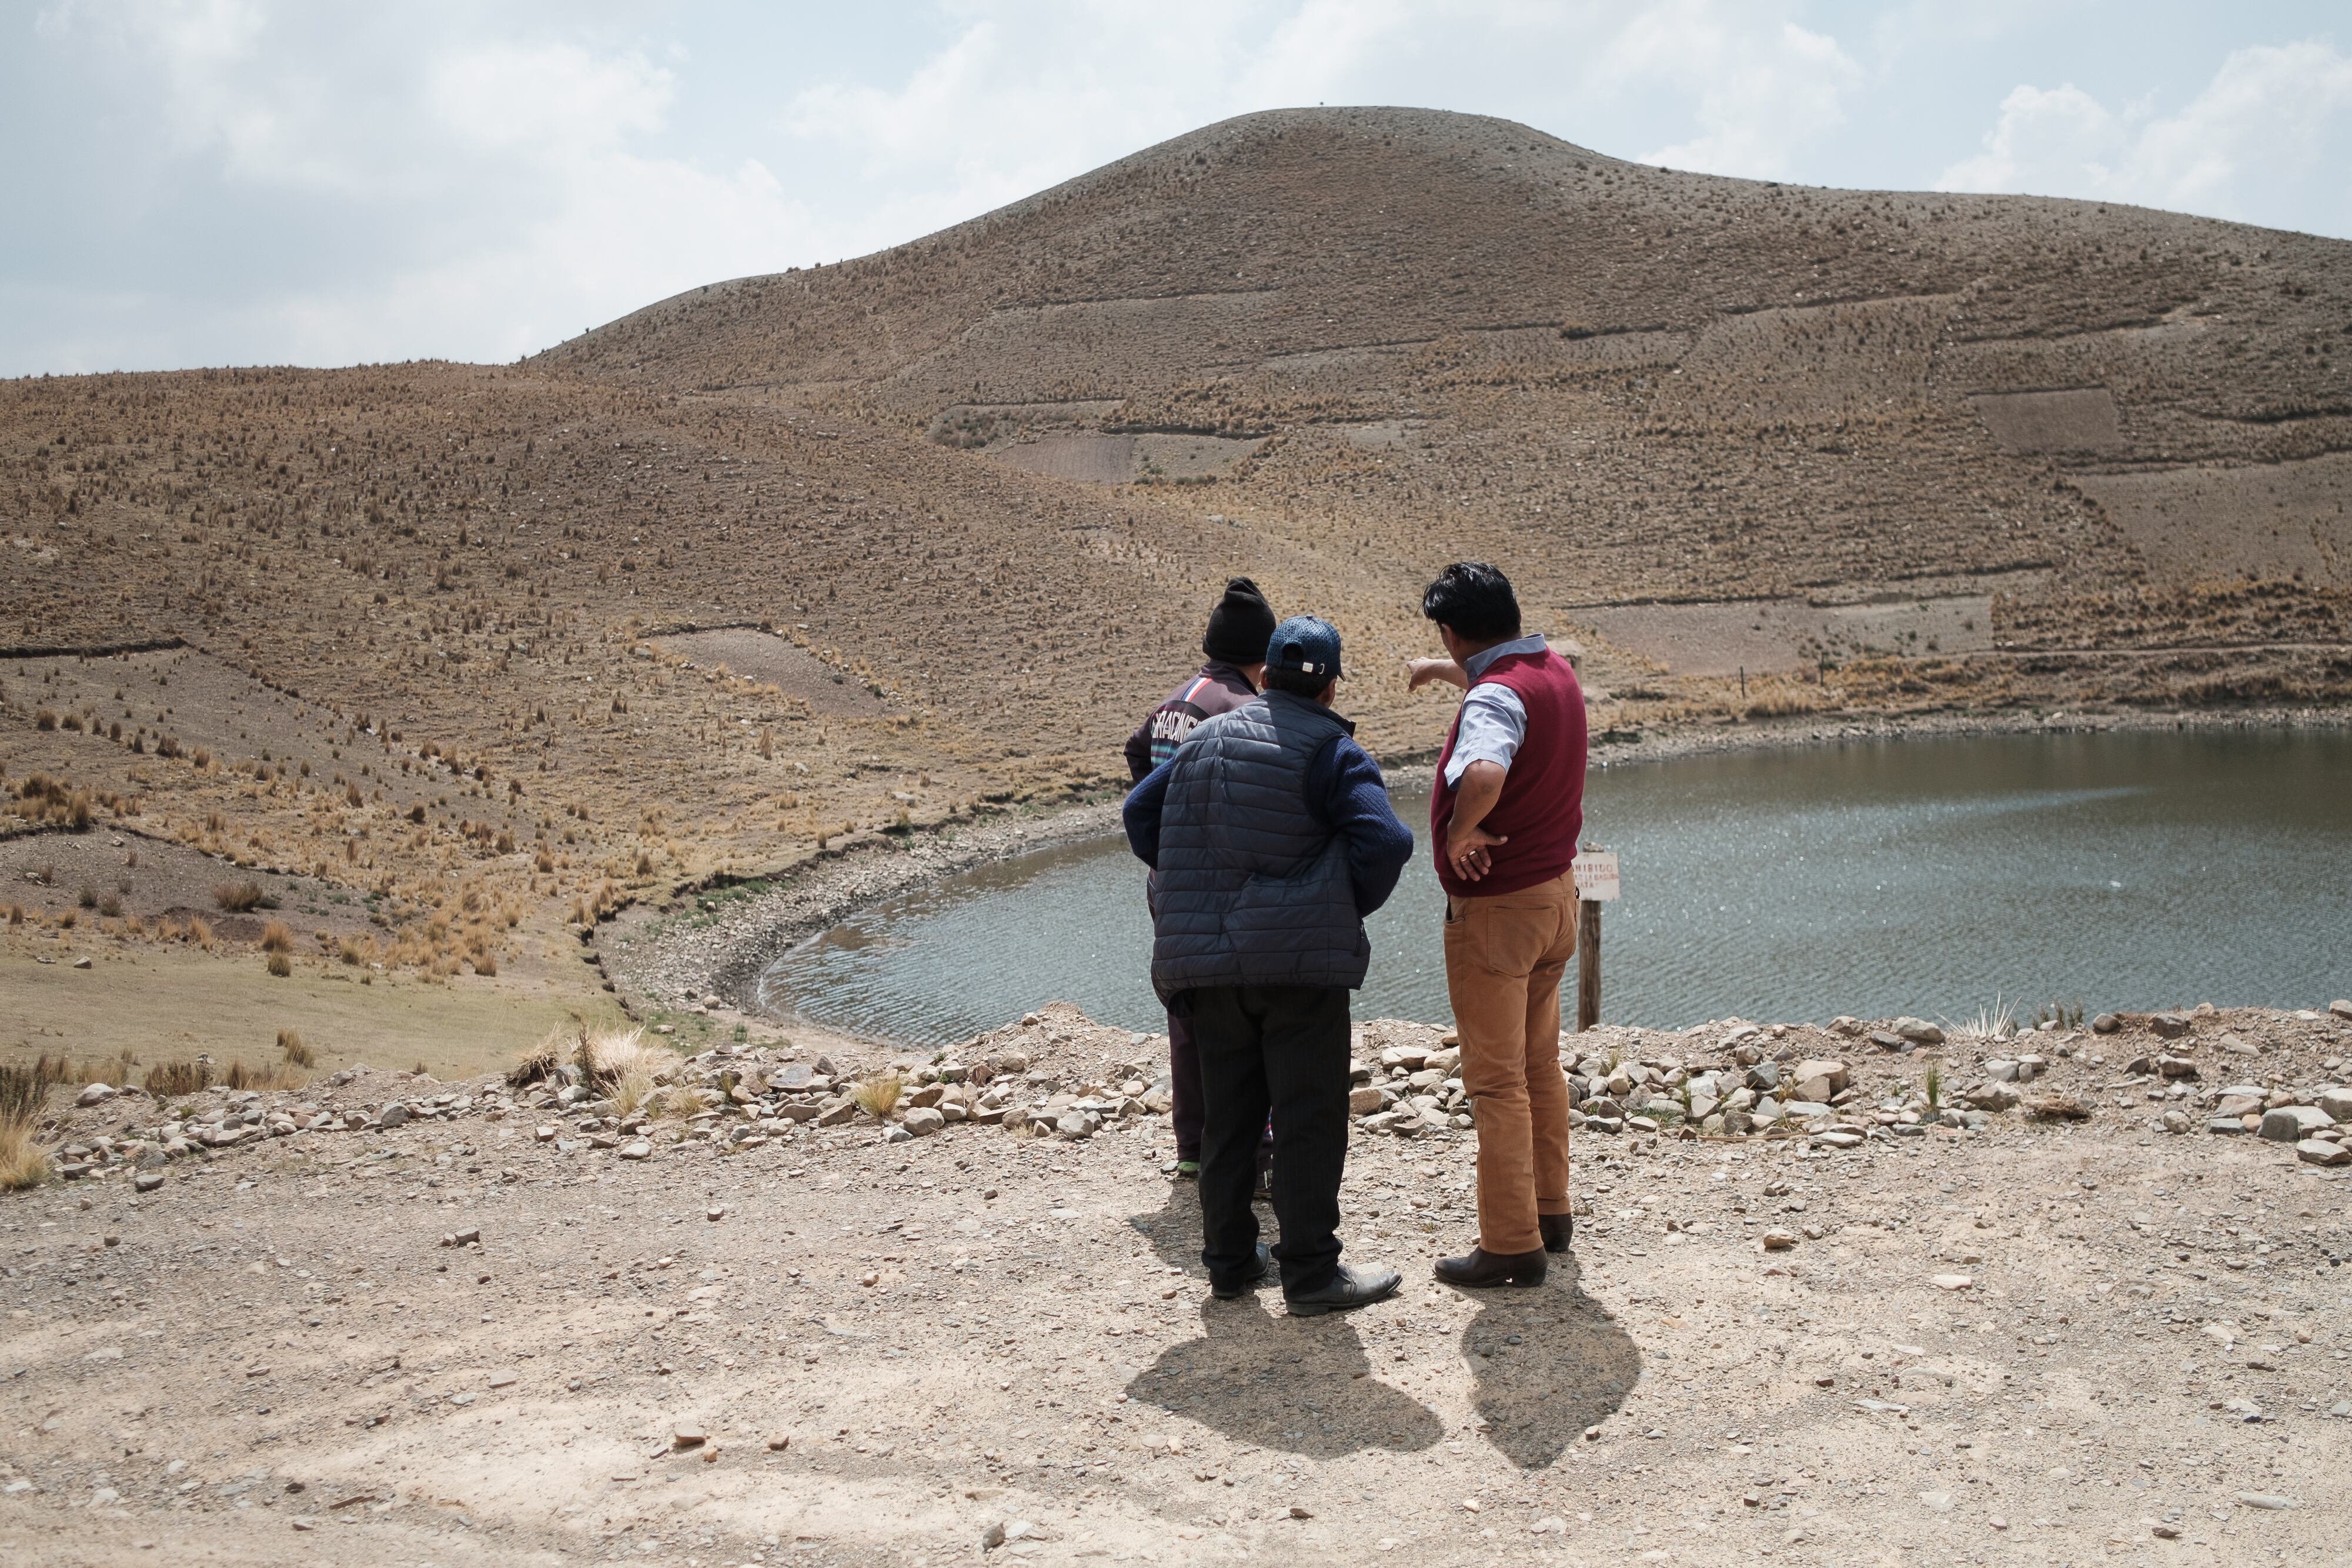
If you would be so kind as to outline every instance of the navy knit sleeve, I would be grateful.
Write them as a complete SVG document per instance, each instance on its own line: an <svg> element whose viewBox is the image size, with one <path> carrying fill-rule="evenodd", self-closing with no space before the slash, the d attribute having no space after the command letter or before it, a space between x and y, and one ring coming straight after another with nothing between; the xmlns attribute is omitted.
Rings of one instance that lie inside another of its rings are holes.
<svg viewBox="0 0 2352 1568"><path fill-rule="evenodd" d="M1310 808L1325 825L1347 837L1350 873L1359 915L1367 917L1388 902L1414 848L1413 834L1395 815L1378 766L1352 738L1340 735L1321 747L1308 768L1307 796Z"/></svg>
<svg viewBox="0 0 2352 1568"><path fill-rule="evenodd" d="M1163 804L1173 758L1149 772L1133 789L1122 806L1122 822L1133 854L1156 871L1158 867Z"/></svg>

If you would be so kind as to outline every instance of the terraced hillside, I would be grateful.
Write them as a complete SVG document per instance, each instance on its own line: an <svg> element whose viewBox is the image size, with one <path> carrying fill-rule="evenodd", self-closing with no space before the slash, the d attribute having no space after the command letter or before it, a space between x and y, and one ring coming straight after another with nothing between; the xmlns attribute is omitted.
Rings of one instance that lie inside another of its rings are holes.
<svg viewBox="0 0 2352 1568"><path fill-rule="evenodd" d="M2352 692L2352 246L2144 211L2049 201L1832 192L1719 179L1625 164L1496 120L1352 109L1260 114L1206 129L929 239L840 267L721 283L660 303L513 368L436 364L26 380L0 387L0 772L16 831L91 820L366 894L384 959L450 974L519 951L514 933L575 921L715 871L773 866L815 846L1116 784L1123 731L1191 658L1213 586L1237 570L1347 632L1362 734L1391 758L1432 746L1444 703L1388 675L1429 643L1417 591L1446 559L1482 555L1507 566L1542 628L1582 642L1601 730L1797 713L2046 705L2340 701ZM29 895L36 924L66 915L67 889Z"/></svg>

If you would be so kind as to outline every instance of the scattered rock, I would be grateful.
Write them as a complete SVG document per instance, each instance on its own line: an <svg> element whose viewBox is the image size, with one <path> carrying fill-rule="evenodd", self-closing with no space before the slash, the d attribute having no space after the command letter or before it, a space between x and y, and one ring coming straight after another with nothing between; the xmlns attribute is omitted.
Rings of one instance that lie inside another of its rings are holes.
<svg viewBox="0 0 2352 1568"><path fill-rule="evenodd" d="M653 1151L652 1145L646 1140L640 1138L620 1145L615 1151L618 1157L625 1160L640 1161L649 1158Z"/></svg>
<svg viewBox="0 0 2352 1568"><path fill-rule="evenodd" d="M901 1124L909 1135L919 1137L940 1132L947 1124L946 1117L936 1108L919 1106L907 1112Z"/></svg>
<svg viewBox="0 0 2352 1568"><path fill-rule="evenodd" d="M2352 1164L2352 1150L2334 1142L2315 1138L2305 1138L2296 1143L2295 1151L2299 1160L2305 1163L2331 1167Z"/></svg>
<svg viewBox="0 0 2352 1568"><path fill-rule="evenodd" d="M1790 1249L1797 1246L1800 1238L1795 1232L1782 1228L1774 1228L1765 1232L1760 1239L1765 1251L1778 1251Z"/></svg>
<svg viewBox="0 0 2352 1568"><path fill-rule="evenodd" d="M1937 1289L1948 1291L1958 1291L1970 1289L1974 1282L1970 1275L1953 1273L1941 1273L1931 1276L1931 1283Z"/></svg>
<svg viewBox="0 0 2352 1568"><path fill-rule="evenodd" d="M2314 1133L2332 1125L2334 1119L2315 1106L2288 1105L2272 1109L2263 1113L2257 1134L2265 1141L2296 1143L2307 1138Z"/></svg>
<svg viewBox="0 0 2352 1568"><path fill-rule="evenodd" d="M2160 1038L2172 1039L2189 1034L2192 1028L2189 1019L2176 1013L2158 1013L2152 1016L2150 1021L2151 1028Z"/></svg>
<svg viewBox="0 0 2352 1568"><path fill-rule="evenodd" d="M2352 1000L2337 999L2329 1004L2327 1011L2339 1019L2352 1020Z"/></svg>
<svg viewBox="0 0 2352 1568"><path fill-rule="evenodd" d="M1894 1031L1904 1040L1921 1045L1939 1045L1945 1043L1945 1033L1937 1025L1915 1018L1906 1017L1896 1020L1894 1025Z"/></svg>
<svg viewBox="0 0 2352 1568"><path fill-rule="evenodd" d="M117 1092L112 1086L100 1082L92 1082L80 1091L76 1099L77 1106L86 1108L100 1104L115 1097Z"/></svg>
<svg viewBox="0 0 2352 1568"><path fill-rule="evenodd" d="M2122 1027L2122 1019L2114 1012L2102 1012L2092 1020L2091 1027L2094 1032L2102 1035L2115 1034Z"/></svg>
<svg viewBox="0 0 2352 1568"><path fill-rule="evenodd" d="M2235 1500L2246 1507L2265 1511L2292 1511L2300 1505L2294 1500L2283 1495L2254 1492L2238 1492Z"/></svg>

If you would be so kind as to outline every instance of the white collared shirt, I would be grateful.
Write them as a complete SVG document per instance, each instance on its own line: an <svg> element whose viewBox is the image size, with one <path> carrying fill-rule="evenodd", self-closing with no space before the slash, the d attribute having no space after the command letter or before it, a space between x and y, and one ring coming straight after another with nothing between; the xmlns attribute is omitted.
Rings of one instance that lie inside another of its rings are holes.
<svg viewBox="0 0 2352 1568"><path fill-rule="evenodd" d="M1474 684L1462 700L1454 748L1445 767L1445 784L1455 788L1471 762L1492 761L1507 770L1525 736L1527 714L1517 694L1499 683L1475 685L1481 675L1498 659L1508 655L1540 653L1549 647L1543 634L1530 634L1485 650L1465 663L1465 674Z"/></svg>

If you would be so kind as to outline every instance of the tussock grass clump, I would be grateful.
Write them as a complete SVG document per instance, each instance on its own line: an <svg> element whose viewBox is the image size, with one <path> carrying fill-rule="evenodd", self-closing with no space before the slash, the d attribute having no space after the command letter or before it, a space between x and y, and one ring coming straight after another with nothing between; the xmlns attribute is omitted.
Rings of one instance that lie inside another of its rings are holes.
<svg viewBox="0 0 2352 1568"><path fill-rule="evenodd" d="M902 1081L898 1073L891 1072L860 1082L852 1087L850 1092L856 1103L871 1116L877 1120L886 1119L898 1104L902 1092Z"/></svg>
<svg viewBox="0 0 2352 1568"><path fill-rule="evenodd" d="M276 977L289 977L292 973L292 964L290 958L285 952L268 952L265 959L265 967L268 973Z"/></svg>
<svg viewBox="0 0 2352 1568"><path fill-rule="evenodd" d="M316 1051L303 1040L299 1031L291 1030L280 1030L278 1035L278 1044L285 1062L306 1069L316 1065Z"/></svg>
<svg viewBox="0 0 2352 1568"><path fill-rule="evenodd" d="M226 913L245 913L265 906L266 894L257 883L249 880L240 883L221 883L213 887L213 896L218 907Z"/></svg>
<svg viewBox="0 0 2352 1568"><path fill-rule="evenodd" d="M37 1140L37 1128L50 1089L65 1080L66 1063L43 1056L34 1065L0 1065L0 1189L14 1191L32 1187L47 1179L53 1169L49 1151Z"/></svg>
<svg viewBox="0 0 2352 1568"><path fill-rule="evenodd" d="M234 1091L254 1090L260 1091L299 1088L308 1082L307 1078L286 1064L273 1064L249 1069L239 1060L233 1060L218 1082L223 1087Z"/></svg>
<svg viewBox="0 0 2352 1568"><path fill-rule="evenodd" d="M640 1061L631 1065L612 1085L610 1093L617 1116L627 1117L642 1109L656 1113L660 1108L660 1097L649 1064Z"/></svg>
<svg viewBox="0 0 2352 1568"><path fill-rule="evenodd" d="M31 1188L48 1179L53 1168L49 1151L38 1142L33 1123L0 1116L0 1189L17 1191Z"/></svg>
<svg viewBox="0 0 2352 1568"><path fill-rule="evenodd" d="M293 933L282 920L272 919L265 924L260 944L264 951L274 954L291 954L294 943Z"/></svg>
<svg viewBox="0 0 2352 1568"><path fill-rule="evenodd" d="M576 1022L572 1028L553 1030L519 1061L507 1075L509 1085L519 1088L558 1077L569 1067L585 1086L610 1092L634 1071L643 1070L649 1086L656 1082L667 1053L646 1044L641 1029L591 1030Z"/></svg>
<svg viewBox="0 0 2352 1568"><path fill-rule="evenodd" d="M180 1061L159 1063L149 1069L142 1082L148 1093L160 1099L184 1096L198 1092L210 1086L213 1077L210 1063L193 1061Z"/></svg>

